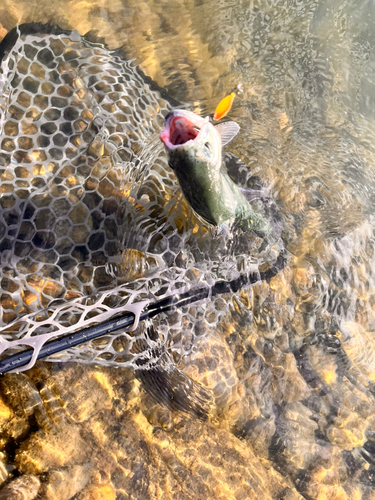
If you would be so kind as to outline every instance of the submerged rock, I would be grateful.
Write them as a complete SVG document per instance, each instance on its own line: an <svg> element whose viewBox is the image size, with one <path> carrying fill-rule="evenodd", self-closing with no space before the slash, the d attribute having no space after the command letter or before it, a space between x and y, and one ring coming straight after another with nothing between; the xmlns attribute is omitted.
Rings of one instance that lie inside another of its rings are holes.
<svg viewBox="0 0 375 500"><path fill-rule="evenodd" d="M38 493L40 486L40 480L36 476L28 475L23 475L16 479L15 479L0 491L0 500L33 500L38 497Z"/></svg>
<svg viewBox="0 0 375 500"><path fill-rule="evenodd" d="M53 471L48 475L39 492L39 498L46 500L69 500L82 490L83 490L90 480L91 476L91 472L95 464L90 463L83 465L76 465L58 470L59 469Z"/></svg>
<svg viewBox="0 0 375 500"><path fill-rule="evenodd" d="M374 235L360 208L369 201L365 196L359 205L346 191L340 175L332 175L332 156L342 142L340 134L325 152L321 150L321 136L310 145L310 118L308 114L309 148L319 151L314 157L302 154L299 117L291 117L274 120L274 107L283 108L276 98L280 91L276 86L270 94L261 87L244 113L253 115L256 141L238 147L247 154L251 145L252 163L276 173L274 179L286 221L286 243L292 254L287 268L276 277L253 288L251 292L230 304L230 313L224 318L224 328L212 337L186 369L192 378L208 384L217 398L217 412L205 423L166 409L143 395L137 382L129 371L67 365L54 368L41 364L15 383L13 378L4 377L1 388L4 404L1 439L5 468L18 467L36 474L42 469L51 492L68 470L74 475L66 489L87 498L115 495L120 499L168 498L173 499L261 498L288 499L372 499L374 495L375 449L373 366L374 296ZM86 182L89 190L97 189L104 198L111 193L113 178L106 173L106 158L94 158L101 150L94 144L92 150L96 174ZM170 69L169 51L180 50L183 45L176 33L177 41L164 51L146 59L149 74L160 75L163 67ZM163 6L154 4L152 15L144 17L148 30L140 29L134 45L155 35L166 19L159 10ZM177 342L181 340L181 325L185 325L186 342L194 342L190 310L180 321L171 315L163 328L172 328ZM195 53L204 54L211 62L207 47L194 30L186 39L185 55L192 65ZM55 283L46 285L47 294L27 293L23 298L27 307L33 308L33 299L49 300L62 291ZM15 312L11 298L14 275L1 281L9 320ZM79 184L69 170L63 172L72 201L76 204ZM83 268L71 286L76 289L93 281L91 270ZM71 451L75 436L78 444L71 457L57 454L65 438ZM73 239L79 245L91 229L90 225L73 231ZM75 210L72 216L79 226L86 225L85 211ZM164 241L153 241L158 253L169 253ZM184 18L176 15L174 22L185 36ZM59 235L69 247L64 234L68 229L62 224L56 227ZM33 277L27 284L39 293L40 283ZM268 147L262 138L274 135L276 140ZM53 206L59 214L64 214L66 203ZM113 206L110 202L103 209L110 219ZM94 249L100 248L100 237L89 242ZM159 214L162 200L158 199L152 207ZM80 26L91 27L89 19L79 19ZM213 68L205 63L200 68L204 75ZM346 144L343 148L345 160L351 155ZM81 489L80 473L89 482ZM176 13L186 6L176 1ZM73 262L67 258L63 265L68 269ZM262 108L263 95L270 107ZM108 227L105 234L111 236L114 228ZM327 185L318 180L318 176L326 178ZM179 228L185 219L176 219ZM105 278L99 274L95 277L99 282ZM102 224L102 219L96 218L93 223ZM364 169L358 164L356 175Z"/></svg>

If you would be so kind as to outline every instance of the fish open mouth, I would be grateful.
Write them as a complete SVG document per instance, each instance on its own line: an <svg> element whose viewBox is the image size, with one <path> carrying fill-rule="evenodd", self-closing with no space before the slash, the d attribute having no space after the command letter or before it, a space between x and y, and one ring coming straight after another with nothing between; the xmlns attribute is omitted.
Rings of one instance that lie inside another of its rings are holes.
<svg viewBox="0 0 375 500"><path fill-rule="evenodd" d="M200 130L195 124L185 117L181 116L175 116L169 120L167 115L166 120L167 124L163 131L160 135L160 138L166 146L176 146L184 144L190 140L194 140L198 135Z"/></svg>

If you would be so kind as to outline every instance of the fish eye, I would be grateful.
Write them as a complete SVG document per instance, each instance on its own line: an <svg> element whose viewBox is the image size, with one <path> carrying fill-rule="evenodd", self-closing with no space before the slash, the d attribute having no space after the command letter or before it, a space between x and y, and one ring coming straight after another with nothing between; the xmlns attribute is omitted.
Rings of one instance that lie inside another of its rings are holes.
<svg viewBox="0 0 375 500"><path fill-rule="evenodd" d="M209 142L207 142L204 144L205 148L207 148L210 153L211 151L211 146Z"/></svg>

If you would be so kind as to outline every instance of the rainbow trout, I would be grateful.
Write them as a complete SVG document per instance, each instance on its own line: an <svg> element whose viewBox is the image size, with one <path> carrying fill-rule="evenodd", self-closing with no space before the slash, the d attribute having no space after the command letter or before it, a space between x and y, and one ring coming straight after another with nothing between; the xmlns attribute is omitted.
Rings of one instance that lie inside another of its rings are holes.
<svg viewBox="0 0 375 500"><path fill-rule="evenodd" d="M242 189L230 178L222 164L222 147L229 143L239 131L240 127L234 122L225 122L215 126L210 122L208 117L202 118L194 113L184 110L173 110L165 117L164 128L160 137L165 146L169 165L175 173L185 197L194 210L206 221L215 226L230 225L234 224L244 230L251 230L263 237L269 235L271 231L270 223L260 214L255 212L250 203L254 196L254 190Z"/></svg>

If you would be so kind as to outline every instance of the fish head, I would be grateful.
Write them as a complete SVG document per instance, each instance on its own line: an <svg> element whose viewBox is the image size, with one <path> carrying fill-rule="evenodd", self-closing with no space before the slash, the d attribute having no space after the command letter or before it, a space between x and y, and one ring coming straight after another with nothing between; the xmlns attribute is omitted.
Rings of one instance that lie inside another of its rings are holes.
<svg viewBox="0 0 375 500"><path fill-rule="evenodd" d="M175 172L178 178L181 173L184 177L188 174L192 175L218 171L221 166L222 152L221 136L209 120L209 117L203 118L188 110L172 110L165 118L163 130L160 137L166 149L169 165Z"/></svg>

